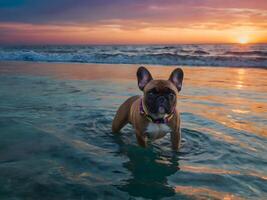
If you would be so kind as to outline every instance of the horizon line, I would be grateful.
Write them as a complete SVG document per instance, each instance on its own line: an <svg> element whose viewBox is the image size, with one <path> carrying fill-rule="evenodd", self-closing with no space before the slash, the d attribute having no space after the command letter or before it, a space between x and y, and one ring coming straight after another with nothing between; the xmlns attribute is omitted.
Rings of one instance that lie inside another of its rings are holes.
<svg viewBox="0 0 267 200"><path fill-rule="evenodd" d="M77 43L73 44L63 43L34 43L32 44L28 43L8 44L0 44L0 46L53 46L57 45L68 46L112 46L110 45L119 46L139 46L158 45L200 45L239 45L243 46L252 45L267 45L267 42L254 42L243 44L236 42L230 42L224 43L226 42L218 43L220 42L203 43L199 42L201 43L128 43L105 43L101 44L97 43L91 43L83 44Z"/></svg>

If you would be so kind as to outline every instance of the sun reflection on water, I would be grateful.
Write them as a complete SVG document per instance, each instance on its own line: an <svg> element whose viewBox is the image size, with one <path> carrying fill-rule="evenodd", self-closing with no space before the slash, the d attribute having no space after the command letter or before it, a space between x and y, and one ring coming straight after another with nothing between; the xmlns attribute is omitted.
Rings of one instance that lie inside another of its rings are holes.
<svg viewBox="0 0 267 200"><path fill-rule="evenodd" d="M237 89L241 89L245 86L244 85L245 74L246 76L245 72L246 73L244 69L238 69L237 74L237 79L236 83L238 84L235 85Z"/></svg>

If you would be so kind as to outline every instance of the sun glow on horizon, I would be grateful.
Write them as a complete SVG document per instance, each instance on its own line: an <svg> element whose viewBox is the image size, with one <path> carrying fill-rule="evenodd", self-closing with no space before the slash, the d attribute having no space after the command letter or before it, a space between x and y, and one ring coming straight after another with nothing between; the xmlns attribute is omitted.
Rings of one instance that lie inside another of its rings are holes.
<svg viewBox="0 0 267 200"><path fill-rule="evenodd" d="M238 43L241 44L246 44L250 42L249 37L247 36L243 36L239 38L238 39Z"/></svg>
<svg viewBox="0 0 267 200"><path fill-rule="evenodd" d="M148 27L144 28L128 29L112 26L94 25L94 29L88 26L78 24L74 25L60 25L17 23L0 23L0 29L8 30L13 34L5 34L0 36L0 43L7 44L203 44L201 43L208 44L233 43L243 45L254 43L267 43L267 30L263 32L259 31L255 28L241 28L217 30L204 29L198 29L197 32L195 28L163 27Z"/></svg>

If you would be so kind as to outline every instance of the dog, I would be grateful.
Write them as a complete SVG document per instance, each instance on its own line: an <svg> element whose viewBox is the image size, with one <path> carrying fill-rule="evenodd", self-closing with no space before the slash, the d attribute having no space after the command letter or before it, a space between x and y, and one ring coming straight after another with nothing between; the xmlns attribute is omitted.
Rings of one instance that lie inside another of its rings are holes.
<svg viewBox="0 0 267 200"><path fill-rule="evenodd" d="M143 96L134 96L127 99L119 108L114 118L112 125L112 132L117 133L128 123L132 124L133 128L135 129L137 141L140 146L145 147L147 146L147 139L154 140L164 137L167 133L171 133L171 142L173 150L178 150L180 146L181 135L180 130L180 114L176 108L177 100L177 94L181 91L184 74L182 68L177 68L173 70L168 80L153 80L153 79L150 73L146 68L142 66L138 68L137 73L138 86L141 91L143 91Z"/></svg>

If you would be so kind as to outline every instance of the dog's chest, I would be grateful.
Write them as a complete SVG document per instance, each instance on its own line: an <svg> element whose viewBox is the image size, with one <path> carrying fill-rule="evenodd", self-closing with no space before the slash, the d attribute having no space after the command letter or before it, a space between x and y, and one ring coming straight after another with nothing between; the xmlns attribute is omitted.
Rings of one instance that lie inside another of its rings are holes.
<svg viewBox="0 0 267 200"><path fill-rule="evenodd" d="M145 132L150 139L154 140L165 136L166 134L171 132L171 130L169 126L165 124L159 124L150 122L146 128L146 131Z"/></svg>

